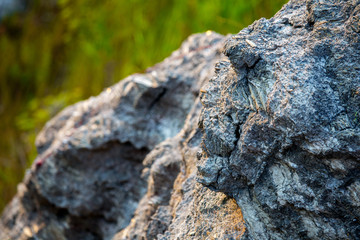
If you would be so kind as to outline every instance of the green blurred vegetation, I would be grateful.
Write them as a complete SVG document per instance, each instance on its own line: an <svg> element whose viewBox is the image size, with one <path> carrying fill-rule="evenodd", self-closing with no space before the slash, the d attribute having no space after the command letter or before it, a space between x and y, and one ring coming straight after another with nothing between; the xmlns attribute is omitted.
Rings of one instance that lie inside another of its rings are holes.
<svg viewBox="0 0 360 240"><path fill-rule="evenodd" d="M66 106L100 92L104 88L135 72L141 72L163 59L180 46L181 42L192 33L213 30L222 34L236 33L260 17L270 17L279 10L286 0L167 0L148 1L142 0L108 0L104 1L90 0L60 0L56 1L32 0L26 11L6 18L0 24L0 129L1 133L0 144L0 212L16 191L16 184L22 180L25 169L29 167L36 156L36 150L34 144L36 134L40 131L45 122Z"/></svg>

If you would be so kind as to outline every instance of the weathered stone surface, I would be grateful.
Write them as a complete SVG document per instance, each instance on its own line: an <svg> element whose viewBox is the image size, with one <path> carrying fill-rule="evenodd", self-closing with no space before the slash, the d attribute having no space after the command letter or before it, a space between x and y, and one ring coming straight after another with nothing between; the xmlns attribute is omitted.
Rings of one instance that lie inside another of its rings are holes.
<svg viewBox="0 0 360 240"><path fill-rule="evenodd" d="M79 103L67 108L48 123L38 137L36 143L39 155L31 169L27 172L24 182L20 184L18 193L13 201L5 210L0 222L0 238L25 239L35 236L41 239L67 239L110 239L114 234L128 225L140 200L147 192L146 196L152 196L151 200L160 207L153 207L153 221L146 234L151 238L169 224L166 217L170 210L165 205L169 203L173 183L180 170L182 155L177 149L179 138L175 137L183 127L186 118L198 96L200 86L213 75L213 67L220 58L224 37L214 33L191 36L179 49L163 62L148 70L147 74L136 74L125 79L118 84L106 90L97 97ZM193 114L200 114L199 102ZM149 175L149 187L146 186ZM144 159L145 170L142 163Z"/></svg>
<svg viewBox="0 0 360 240"><path fill-rule="evenodd" d="M196 181L196 168L197 154L200 150L200 146L202 134L197 125L201 108L200 102L196 101L192 110L188 116L187 120L183 129L177 136L164 142L149 154L145 162L153 162L150 171L150 175L147 195L141 201L130 225L114 237L114 240L137 239L160 239L164 240L177 239L239 239L244 233L245 229L241 211L234 200L222 193L216 193L204 187ZM176 176L176 179L170 179L170 176ZM175 168L175 161L177 164Z"/></svg>
<svg viewBox="0 0 360 240"><path fill-rule="evenodd" d="M215 190L223 192L235 198L243 213L247 229L244 239L360 239L359 179L360 175L360 127L358 114L360 110L360 46L358 24L359 1L350 1L292 0L271 20L261 19L231 38L226 42L224 51L229 60L217 64L217 76L211 80L201 97L204 106L201 117L200 125L204 132L204 145L202 155L198 165L200 182Z"/></svg>
<svg viewBox="0 0 360 240"><path fill-rule="evenodd" d="M48 123L37 139L39 156L19 187L18 194L5 210L0 221L0 239L112 239L116 240L139 239L360 239L360 120L360 55L359 26L360 0L292 0L270 20L260 19L236 35L226 38L213 33L194 35L166 60L144 73L131 76L96 97L69 107Z"/></svg>

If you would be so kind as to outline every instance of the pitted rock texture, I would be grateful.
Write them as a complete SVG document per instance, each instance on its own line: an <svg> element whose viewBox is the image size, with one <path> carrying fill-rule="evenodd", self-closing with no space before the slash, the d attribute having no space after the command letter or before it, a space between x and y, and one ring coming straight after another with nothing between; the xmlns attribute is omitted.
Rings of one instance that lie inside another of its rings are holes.
<svg viewBox="0 0 360 240"><path fill-rule="evenodd" d="M198 165L199 174L198 180L213 190L220 191L234 198L242 210L246 225L245 239L360 239L360 197L359 192L360 162L360 122L358 117L360 110L360 35L358 30L360 1L352 1L292 0L270 20L261 19L231 38L226 42L224 51L228 59L217 64L216 68L217 74L204 89L200 99L204 107L201 115L200 126L204 133L202 153Z"/></svg>

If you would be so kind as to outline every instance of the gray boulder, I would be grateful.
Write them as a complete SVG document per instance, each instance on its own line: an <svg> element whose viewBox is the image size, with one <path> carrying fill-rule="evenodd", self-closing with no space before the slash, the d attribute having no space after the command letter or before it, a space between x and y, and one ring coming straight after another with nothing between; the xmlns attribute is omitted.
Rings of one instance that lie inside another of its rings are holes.
<svg viewBox="0 0 360 240"><path fill-rule="evenodd" d="M360 119L360 26L360 0L344 0L291 0L270 20L260 19L236 35L225 37L210 32L192 36L168 58L143 74L132 75L95 97L67 108L47 124L37 139L38 157L20 185L17 195L5 210L0 220L0 239L162 239L360 239Z"/></svg>
<svg viewBox="0 0 360 240"><path fill-rule="evenodd" d="M181 131L189 112L197 110L196 114L200 114L199 93L200 87L212 77L214 64L220 59L224 37L214 33L193 35L175 52L161 63L147 70L146 74L135 74L123 80L118 84L106 90L98 96L68 107L47 123L37 138L36 143L39 154L32 167L26 174L24 181L19 186L17 195L5 210L0 221L0 239L110 239L129 224L140 201L145 195L154 194L154 201L166 202L170 197L173 182L179 173L181 162L181 153L175 151L176 142L167 143ZM160 213L162 217L166 212L165 206ZM154 180L162 185L151 185ZM147 186L148 176L151 187Z"/></svg>
<svg viewBox="0 0 360 240"><path fill-rule="evenodd" d="M201 115L200 126L204 132L202 154L198 165L199 173L199 181L213 190L220 191L234 198L242 211L246 222L246 239L360 239L360 164L360 123L359 119L360 105L360 62L359 1L350 1L292 0L270 20L261 19L231 38L227 40L224 51L229 60L217 64L217 75L210 81L201 97L204 108Z"/></svg>

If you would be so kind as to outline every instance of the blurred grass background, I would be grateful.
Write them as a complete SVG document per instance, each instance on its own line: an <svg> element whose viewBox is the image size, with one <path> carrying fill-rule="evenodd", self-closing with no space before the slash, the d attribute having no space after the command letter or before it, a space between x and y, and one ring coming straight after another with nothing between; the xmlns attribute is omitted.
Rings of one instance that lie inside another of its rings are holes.
<svg viewBox="0 0 360 240"><path fill-rule="evenodd" d="M270 18L288 0L158 0L154 1L138 0L108 0L104 1L94 0L30 0L25 11L8 16L0 22L0 173L0 212L16 192L16 185L22 180L25 169L29 167L36 156L36 150L34 144L36 134L40 131L44 123L66 106L96 94L130 74L143 71L168 56L174 50L178 48L183 40L193 33L211 30L224 34L237 32L261 17Z"/></svg>

